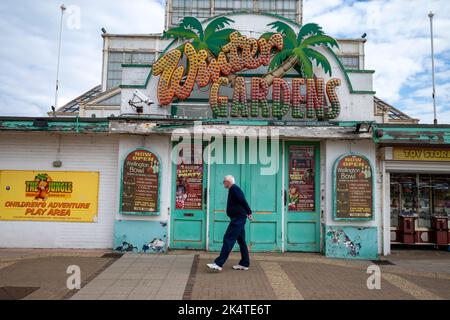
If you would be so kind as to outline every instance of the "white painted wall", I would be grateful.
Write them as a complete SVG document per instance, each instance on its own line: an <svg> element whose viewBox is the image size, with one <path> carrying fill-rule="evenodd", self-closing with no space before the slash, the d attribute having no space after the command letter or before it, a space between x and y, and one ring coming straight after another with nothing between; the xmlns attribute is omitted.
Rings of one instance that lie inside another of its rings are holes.
<svg viewBox="0 0 450 320"><path fill-rule="evenodd" d="M117 173L118 137L103 135L80 135L74 136L68 135L46 134L41 132L35 134L31 133L21 134L9 134L1 133L0 138L0 170L32 170L55 171L100 171L99 201L98 206L98 223L74 223L19 221L0 221L0 247L7 248L83 248L87 249L102 248L113 248L113 230L115 214L118 205L117 195L118 183ZM62 168L53 168L52 162L59 159L63 164ZM59 139L61 139L60 152L58 156Z"/></svg>
<svg viewBox="0 0 450 320"><path fill-rule="evenodd" d="M375 147L374 143L370 140L364 140L360 141L352 140L346 140L342 141L334 140L326 140L324 143L324 153L326 169L325 180L325 185L324 218L326 225L347 226L378 227L378 252L382 253L383 240L382 233L382 203L380 202L382 189L379 170L376 167L377 163ZM373 168L375 175L375 191L374 195L375 199L375 206L374 219L371 221L351 221L333 220L333 203L333 192L332 188L333 178L333 166L336 159L342 155L350 153L351 152L363 155L369 159Z"/></svg>

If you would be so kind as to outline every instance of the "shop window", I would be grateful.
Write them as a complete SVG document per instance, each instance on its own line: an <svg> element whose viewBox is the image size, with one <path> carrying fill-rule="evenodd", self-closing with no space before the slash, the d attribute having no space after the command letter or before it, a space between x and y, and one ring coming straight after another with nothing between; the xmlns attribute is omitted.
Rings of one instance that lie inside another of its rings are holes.
<svg viewBox="0 0 450 320"><path fill-rule="evenodd" d="M419 191L418 214L419 214L418 225L420 227L431 227L431 223L430 219L431 215L431 195L432 177L429 175L419 175Z"/></svg>
<svg viewBox="0 0 450 320"><path fill-rule="evenodd" d="M398 227L398 218L400 211L400 184L398 180L398 176L393 175L391 176L390 191L390 197L391 205L390 203L391 222L391 226L394 227Z"/></svg>
<svg viewBox="0 0 450 320"><path fill-rule="evenodd" d="M441 216L450 216L450 175L440 175L433 177L433 214Z"/></svg>
<svg viewBox="0 0 450 320"><path fill-rule="evenodd" d="M400 214L405 215L413 215L417 213L417 187L416 182L417 179L416 175L404 175L400 177L399 181L400 185L400 192L401 196L400 201Z"/></svg>
<svg viewBox="0 0 450 320"><path fill-rule="evenodd" d="M403 174L391 173L390 191L391 203L390 202L391 224L392 227L398 227L398 215L416 215L418 218L418 227L431 228L431 216L448 216L450 213L450 175L426 174Z"/></svg>

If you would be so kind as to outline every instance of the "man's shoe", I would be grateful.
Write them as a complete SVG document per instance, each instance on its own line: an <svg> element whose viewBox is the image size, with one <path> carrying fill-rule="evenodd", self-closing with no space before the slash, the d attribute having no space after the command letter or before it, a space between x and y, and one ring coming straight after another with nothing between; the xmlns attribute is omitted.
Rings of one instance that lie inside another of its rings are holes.
<svg viewBox="0 0 450 320"><path fill-rule="evenodd" d="M245 267L240 265L237 265L233 266L233 269L236 270L242 270L246 271L249 270L249 267Z"/></svg>
<svg viewBox="0 0 450 320"><path fill-rule="evenodd" d="M222 271L222 267L219 266L215 263L211 263L207 264L207 268L208 267L211 269L219 271Z"/></svg>

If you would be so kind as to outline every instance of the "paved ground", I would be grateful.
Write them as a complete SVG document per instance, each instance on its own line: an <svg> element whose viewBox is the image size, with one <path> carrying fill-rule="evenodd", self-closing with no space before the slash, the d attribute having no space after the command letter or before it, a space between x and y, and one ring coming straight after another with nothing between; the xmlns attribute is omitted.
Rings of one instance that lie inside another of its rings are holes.
<svg viewBox="0 0 450 320"><path fill-rule="evenodd" d="M33 288L37 289L23 299L46 300L62 299L66 296L72 293L66 286L68 276L67 271L68 266L75 265L79 266L81 270L81 284L86 283L107 265L116 259L96 257L85 257L79 256L71 257L56 256L52 257L40 257L0 263L0 286L9 288L4 290L0 294L0 299L8 299L8 293L12 291L16 291L21 288Z"/></svg>
<svg viewBox="0 0 450 320"><path fill-rule="evenodd" d="M286 253L252 254L252 263L250 271L236 271L231 268L239 259L238 253L233 253L221 273L206 269L206 263L211 262L216 255L215 253L184 251L175 251L165 255L148 255L126 254L120 258L108 256L103 258L104 251L28 251L0 250L0 299L14 299L20 299L22 294L27 299L75 299L79 300L118 299L156 300L160 299L209 300L261 299L265 300L342 299L450 299L450 253L439 251L395 251L391 256L384 258L393 264L379 265L381 272L381 290L369 290L366 285L368 277L367 267L374 264L370 261L329 259L317 254ZM79 265L82 272L82 290L69 291L66 287L68 265Z"/></svg>
<svg viewBox="0 0 450 320"><path fill-rule="evenodd" d="M98 299L105 300L181 300L183 296L189 276L194 257L191 255L125 255L118 261L104 271L80 291L71 298L77 300L94 300Z"/></svg>

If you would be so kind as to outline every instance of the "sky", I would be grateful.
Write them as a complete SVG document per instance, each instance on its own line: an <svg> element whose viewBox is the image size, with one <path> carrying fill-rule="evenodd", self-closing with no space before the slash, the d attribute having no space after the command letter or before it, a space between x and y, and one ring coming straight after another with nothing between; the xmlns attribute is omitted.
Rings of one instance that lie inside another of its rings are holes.
<svg viewBox="0 0 450 320"><path fill-rule="evenodd" d="M374 69L374 88L378 97L424 123L433 123L430 28L428 13L434 11L434 35L437 119L439 123L450 123L450 0L372 0L363 1L351 0L304 0L304 23L315 22L321 25L326 33L338 38L358 38L364 33L368 34L365 46L365 69ZM58 44L61 0L1 0L0 5L0 106L0 115L15 116L45 116L54 104L54 98ZM102 57L102 47L101 28L105 28L109 33L158 33L164 30L164 0L67 0L63 3L68 7L64 24L60 81L59 107L101 83Z"/></svg>

